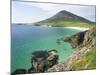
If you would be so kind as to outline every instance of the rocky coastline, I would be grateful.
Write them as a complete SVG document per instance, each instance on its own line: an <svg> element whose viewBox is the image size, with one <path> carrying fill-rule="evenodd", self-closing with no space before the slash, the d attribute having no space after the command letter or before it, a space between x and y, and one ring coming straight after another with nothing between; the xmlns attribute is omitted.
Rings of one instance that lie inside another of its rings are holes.
<svg viewBox="0 0 100 75"><path fill-rule="evenodd" d="M65 61L59 63L58 60L59 60L59 56L57 51L58 50L54 49L47 51L37 51L32 53L31 62L31 66L30 68L26 70L27 69L18 69L13 72L12 75L18 74L22 74L37 73L52 72L67 71L74 71L81 70L96 69L96 29L94 26L92 29L80 32L76 34L69 37L65 37L64 39L60 39L64 42L69 42L75 50L68 58L67 60L65 57ZM58 42L59 44L59 39Z"/></svg>
<svg viewBox="0 0 100 75"><path fill-rule="evenodd" d="M95 27L89 30L83 31L85 32L80 32L70 37L67 37L62 40L65 42L69 42L72 46L72 47L76 49L69 57L69 58L65 60L65 61L58 64L49 69L48 68L48 72L52 72L67 71L72 71L85 70L89 70L96 69L96 29Z"/></svg>

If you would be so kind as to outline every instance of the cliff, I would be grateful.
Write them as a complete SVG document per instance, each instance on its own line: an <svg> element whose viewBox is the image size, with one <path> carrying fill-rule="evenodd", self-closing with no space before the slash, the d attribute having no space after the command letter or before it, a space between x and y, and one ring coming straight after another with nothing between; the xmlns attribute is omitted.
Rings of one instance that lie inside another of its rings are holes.
<svg viewBox="0 0 100 75"><path fill-rule="evenodd" d="M65 61L58 64L49 69L48 68L48 72L63 71L69 71L82 70L95 69L96 67L96 29L95 27L91 29L83 32L80 32L70 37L66 37L63 41L65 42L69 42L72 46L74 49L75 47L75 51L68 57L69 58L65 60Z"/></svg>

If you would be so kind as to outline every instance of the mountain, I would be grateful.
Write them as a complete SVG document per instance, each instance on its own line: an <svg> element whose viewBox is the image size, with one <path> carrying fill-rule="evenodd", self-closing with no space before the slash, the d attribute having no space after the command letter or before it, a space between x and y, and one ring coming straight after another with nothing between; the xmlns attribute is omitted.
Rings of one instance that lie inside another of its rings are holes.
<svg viewBox="0 0 100 75"><path fill-rule="evenodd" d="M53 16L43 21L40 22L48 22L57 21L55 22L62 21L78 21L91 22L86 19L79 16L73 14L67 11L63 10L59 12Z"/></svg>
<svg viewBox="0 0 100 75"><path fill-rule="evenodd" d="M90 24L95 24L90 21L82 17L76 15L67 11L63 10L57 13L53 16L45 20L35 23L33 24L37 26L39 25L39 26L43 25L52 26L58 26L56 27L61 26L70 26L68 25L72 26L70 25L75 26L80 26L78 25L83 24L83 26L87 26ZM86 24L87 25L85 25L85 24Z"/></svg>

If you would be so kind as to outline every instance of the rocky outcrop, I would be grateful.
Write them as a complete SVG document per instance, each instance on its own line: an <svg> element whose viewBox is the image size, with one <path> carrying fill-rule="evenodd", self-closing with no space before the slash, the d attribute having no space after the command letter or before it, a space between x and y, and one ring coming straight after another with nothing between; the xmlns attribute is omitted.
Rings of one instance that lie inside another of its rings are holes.
<svg viewBox="0 0 100 75"><path fill-rule="evenodd" d="M56 49L53 49L48 52L48 56L47 60L48 68L50 68L55 65L58 64L58 54Z"/></svg>
<svg viewBox="0 0 100 75"><path fill-rule="evenodd" d="M33 73L44 72L48 69L52 67L53 66L58 63L58 57L57 50L53 49L47 52L48 51L37 51L32 53L32 59L31 60L32 68L30 68L29 72L29 74L31 70L31 74L33 71Z"/></svg>
<svg viewBox="0 0 100 75"><path fill-rule="evenodd" d="M68 42L67 41L71 44L73 48L77 48L78 46L78 48L86 45L87 44L92 45L93 44L94 45L95 44L95 40L96 32L95 27L90 30L84 31L85 32L80 32L70 37L65 38L64 41L64 42Z"/></svg>
<svg viewBox="0 0 100 75"><path fill-rule="evenodd" d="M81 46L83 43L85 34L87 31L83 32L80 32L70 37L65 38L64 41L65 42L67 42L68 41L72 46L74 48Z"/></svg>
<svg viewBox="0 0 100 75"><path fill-rule="evenodd" d="M70 42L72 46L72 47L76 49L68 58L68 59L65 60L65 61L58 64L49 69L48 68L48 72L63 71L70 71L74 70L72 71L79 70L94 69L96 68L96 31L95 27L93 28L90 30L89 30L82 32L76 34L70 37L65 38L64 41L65 42Z"/></svg>
<svg viewBox="0 0 100 75"><path fill-rule="evenodd" d="M40 72L44 72L46 68L47 64L47 62L48 52L46 51L37 51L32 53L32 57L31 61L32 67L35 73L36 71L37 73Z"/></svg>
<svg viewBox="0 0 100 75"><path fill-rule="evenodd" d="M32 53L31 62L31 66L32 64L31 68L27 69L29 70L22 69L18 69L13 72L12 75L18 74L22 74L35 73L39 73L47 71L47 70L58 63L58 53L56 49L53 49L49 51L37 51Z"/></svg>

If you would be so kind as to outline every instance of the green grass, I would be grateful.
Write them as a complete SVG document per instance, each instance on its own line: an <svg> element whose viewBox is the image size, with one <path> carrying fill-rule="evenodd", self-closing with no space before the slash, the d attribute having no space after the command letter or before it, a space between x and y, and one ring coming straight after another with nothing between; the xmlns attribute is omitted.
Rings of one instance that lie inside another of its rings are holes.
<svg viewBox="0 0 100 75"><path fill-rule="evenodd" d="M96 23L89 23L83 22L71 21L67 22L65 21L61 21L59 22L43 22L33 23L33 25L38 26L46 25L47 26L60 27L74 27L72 26L77 27L81 27L90 28L96 25L94 24Z"/></svg>
<svg viewBox="0 0 100 75"><path fill-rule="evenodd" d="M77 60L73 62L72 67L71 71L72 70L80 70L84 69L85 66L88 65L86 69L95 69L96 67L96 47L94 47L89 51L91 52L87 52L82 59Z"/></svg>
<svg viewBox="0 0 100 75"><path fill-rule="evenodd" d="M88 62L89 63L90 63L88 67L90 69L95 69L96 67L96 47L92 48L92 50L90 52L86 53L85 57L84 57Z"/></svg>

